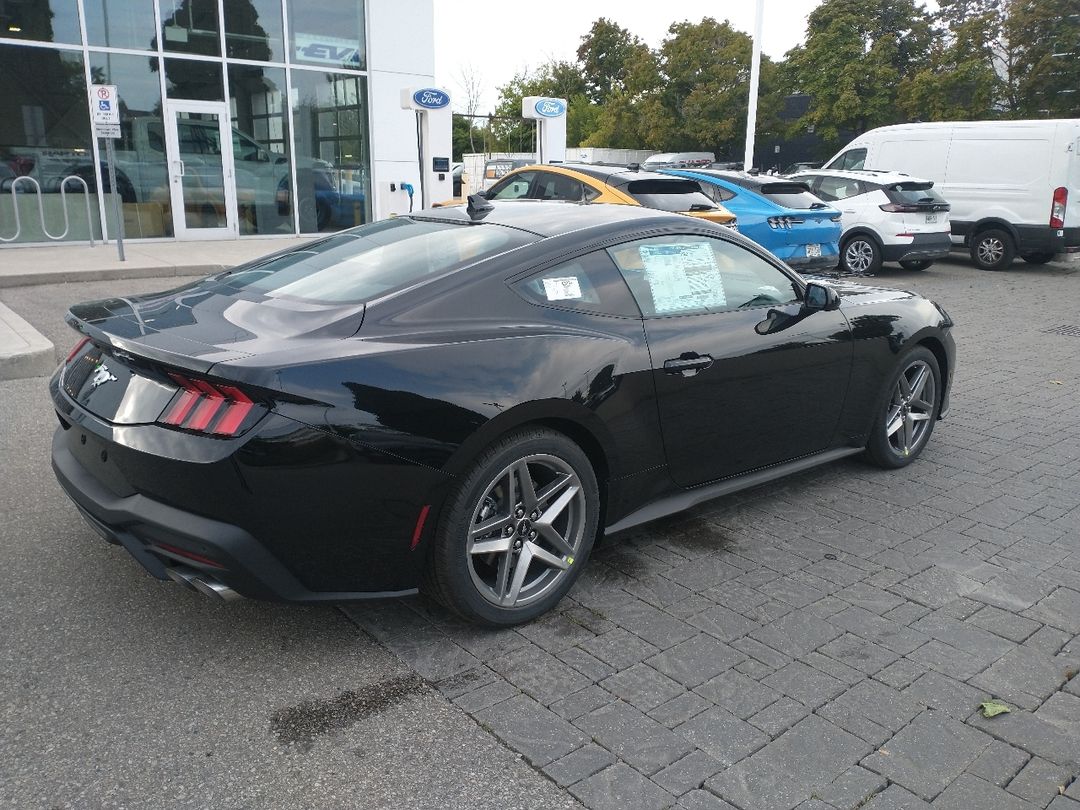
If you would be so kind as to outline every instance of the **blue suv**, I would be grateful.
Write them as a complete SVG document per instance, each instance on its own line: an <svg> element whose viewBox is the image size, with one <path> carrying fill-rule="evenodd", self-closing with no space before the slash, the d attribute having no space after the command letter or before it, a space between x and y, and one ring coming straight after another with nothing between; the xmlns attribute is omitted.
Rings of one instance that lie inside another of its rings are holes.
<svg viewBox="0 0 1080 810"><path fill-rule="evenodd" d="M803 271L834 269L839 263L838 245L842 230L840 211L831 207L810 192L807 185L780 177L739 172L700 169L688 170L660 170L668 174L698 181L705 195L724 205L738 217L738 231L758 243L796 270Z"/></svg>

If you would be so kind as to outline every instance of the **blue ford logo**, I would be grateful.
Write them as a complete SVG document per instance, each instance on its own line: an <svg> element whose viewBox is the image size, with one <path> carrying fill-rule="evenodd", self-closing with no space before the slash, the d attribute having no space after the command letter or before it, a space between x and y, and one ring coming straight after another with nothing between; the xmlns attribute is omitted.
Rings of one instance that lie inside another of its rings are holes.
<svg viewBox="0 0 1080 810"><path fill-rule="evenodd" d="M545 117L559 117L566 113L566 103L559 99L539 99L535 105L535 109L538 114Z"/></svg>
<svg viewBox="0 0 1080 810"><path fill-rule="evenodd" d="M413 93L413 99L416 104L427 109L439 109L445 107L451 102L448 94L440 90L432 88L424 88Z"/></svg>

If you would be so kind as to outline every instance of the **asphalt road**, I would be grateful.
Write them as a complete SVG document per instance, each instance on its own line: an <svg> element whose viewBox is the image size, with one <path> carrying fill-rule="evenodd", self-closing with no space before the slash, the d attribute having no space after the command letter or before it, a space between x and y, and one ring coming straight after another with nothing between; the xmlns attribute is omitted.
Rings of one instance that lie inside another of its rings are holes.
<svg viewBox="0 0 1080 810"><path fill-rule="evenodd" d="M218 603L146 575L126 553L101 541L82 520L57 486L49 465L49 447L55 422L43 378L0 383L0 460L0 528L0 808L251 808L342 807L547 808L579 806L337 610L252 603ZM75 340L61 315L76 300L161 289L173 280L67 284L5 290L2 299L54 342L61 357Z"/></svg>

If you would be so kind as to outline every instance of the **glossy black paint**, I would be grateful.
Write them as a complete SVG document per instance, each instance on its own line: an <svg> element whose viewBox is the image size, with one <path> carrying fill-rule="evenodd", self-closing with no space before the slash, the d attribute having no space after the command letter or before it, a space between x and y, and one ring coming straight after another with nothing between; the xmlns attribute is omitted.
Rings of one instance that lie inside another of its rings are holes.
<svg viewBox="0 0 1080 810"><path fill-rule="evenodd" d="M708 315L642 319L636 309L621 316L589 314L527 300L514 290L515 282L584 253L648 235L697 234L735 242L781 269L801 290L804 282L747 239L706 222L635 207L518 202L497 204L470 227L511 227L536 235L531 245L362 304L334 305L271 300L229 287L227 273L160 295L92 302L72 307L68 321L123 367L160 381L168 370L196 373L211 382L242 385L269 413L237 438L219 438L166 428L141 416L131 424L102 402L80 401L62 388L62 367L49 386L61 423L54 442L54 466L61 483L99 530L136 552L161 541L220 561L219 579L247 596L305 601L354 598L415 588L447 494L483 448L515 427L541 422L567 434L588 453L602 485L603 525L624 527L701 492L736 490L764 467L794 460L804 467L865 444L886 379L904 348L923 341L937 353L948 382L955 359L949 319L936 305L910 293L839 284L840 308L814 309L799 303ZM349 232L284 255L323 249L349 251ZM692 361L695 353L714 358L709 368L663 369L665 360ZM463 208L443 208L416 216L469 223ZM423 506L431 511L417 535ZM119 379L111 399L122 401Z"/></svg>

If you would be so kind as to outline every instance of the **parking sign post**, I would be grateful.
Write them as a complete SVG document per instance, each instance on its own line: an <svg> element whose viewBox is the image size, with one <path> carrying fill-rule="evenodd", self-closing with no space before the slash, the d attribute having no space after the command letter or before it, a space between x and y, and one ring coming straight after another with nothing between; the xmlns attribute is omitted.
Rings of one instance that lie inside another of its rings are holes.
<svg viewBox="0 0 1080 810"><path fill-rule="evenodd" d="M112 198L119 261L126 261L123 243L123 223L116 176L114 140L120 137L120 120L117 91L115 85L91 85L90 106L95 137L104 138L106 143L106 160L108 168L109 186Z"/></svg>

